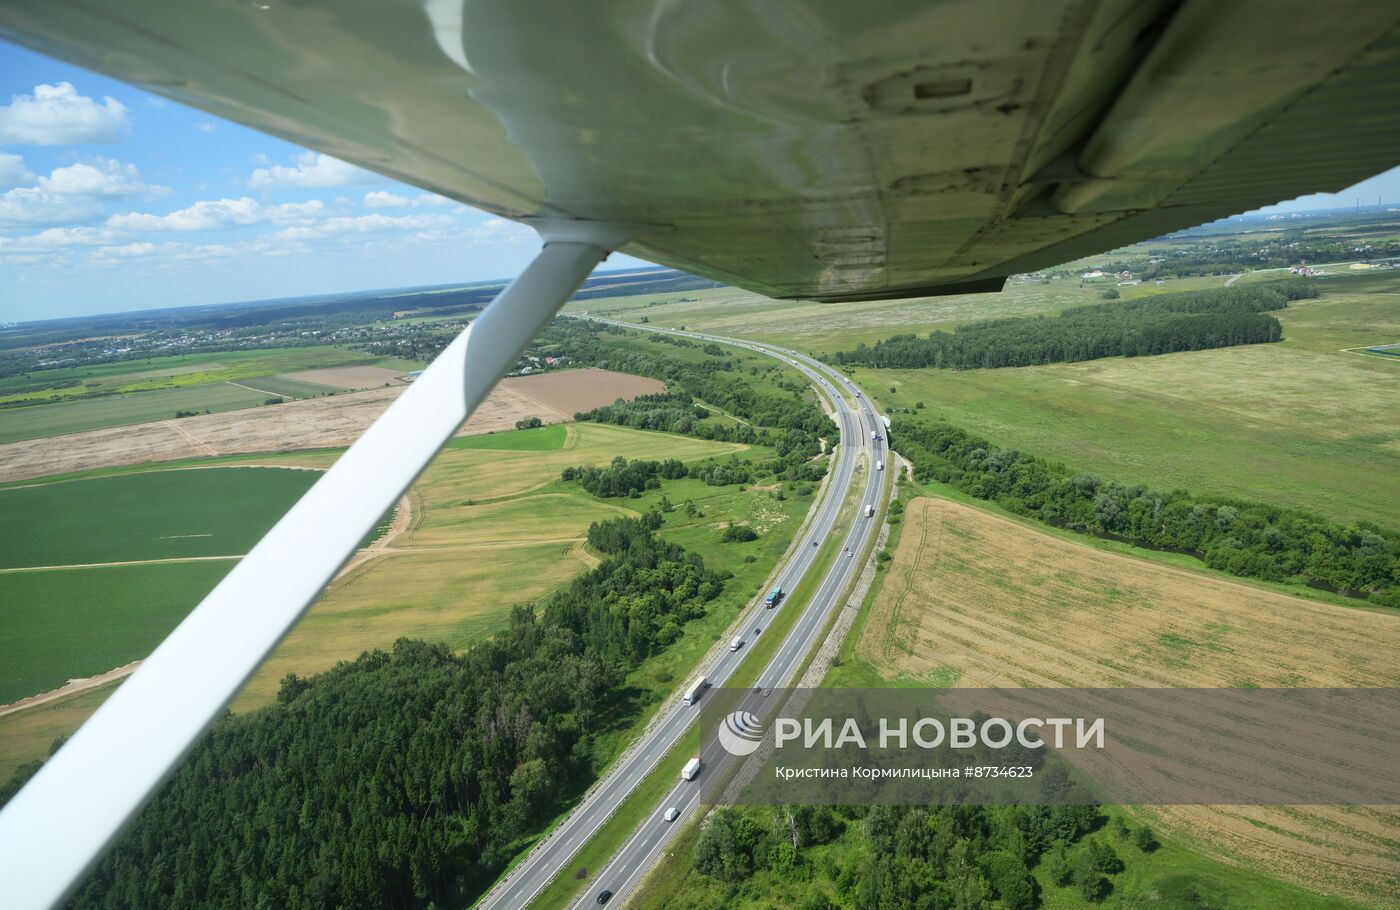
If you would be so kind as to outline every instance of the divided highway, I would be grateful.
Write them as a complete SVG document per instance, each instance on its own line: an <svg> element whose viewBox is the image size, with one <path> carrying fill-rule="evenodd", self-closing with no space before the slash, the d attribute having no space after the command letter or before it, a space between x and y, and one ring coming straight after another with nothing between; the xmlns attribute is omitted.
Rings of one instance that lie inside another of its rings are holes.
<svg viewBox="0 0 1400 910"><path fill-rule="evenodd" d="M842 594L860 570L858 555L875 532L877 522L866 516L868 506L879 514L885 488L883 472L874 471L875 463L887 455L872 435L885 436L885 427L859 389L829 367L793 351L742 340L617 322L612 324L738 346L784 360L803 373L834 402L841 441L835 470L815 517L776 582L788 593L812 570L852 490L860 484L858 507L844 540L847 551L839 552L774 656L758 677L757 685L767 689L790 685L840 604ZM700 705L684 706L678 701L661 709L661 715L640 740L602 779L560 825L477 904L478 910L512 910L525 907L565 868L576 853L657 766L699 715ZM596 906L601 891L611 891L613 900L622 901L697 806L701 787L699 780L679 783L641 824L633 836L601 872L590 876L590 884L577 906ZM743 644L737 651L723 650L700 670L711 686L722 686L736 672L774 613L760 603L748 610L738 628ZM677 808L679 816L670 823L662 817L668 808ZM719 756L701 755L706 766Z"/></svg>

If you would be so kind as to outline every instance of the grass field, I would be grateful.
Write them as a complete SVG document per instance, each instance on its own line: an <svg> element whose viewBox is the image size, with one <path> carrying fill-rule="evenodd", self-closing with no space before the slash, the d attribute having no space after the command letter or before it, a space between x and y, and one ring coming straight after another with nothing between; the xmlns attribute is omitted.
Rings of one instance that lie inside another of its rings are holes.
<svg viewBox="0 0 1400 910"><path fill-rule="evenodd" d="M1387 527L1397 527L1395 503L1400 501L1400 427L1393 418L1393 403L1400 400L1400 371L1395 363L1345 352L1345 348L1400 334L1400 279L1381 294L1373 278L1354 293L1329 293L1315 300L1302 301L1277 314L1286 331L1283 343L1129 359L1117 358L1083 363L969 372L860 370L857 374L884 408L910 407L923 400L930 416L941 416L1000 445L1015 447L1123 482L1257 500L1311 510L1344 522L1367 519Z"/></svg>
<svg viewBox="0 0 1400 910"><path fill-rule="evenodd" d="M50 404L0 410L0 443L67 434L102 428L173 419L178 411L199 411L222 412L262 405L269 395L228 383L203 385L141 392L97 398L77 399Z"/></svg>
<svg viewBox="0 0 1400 910"><path fill-rule="evenodd" d="M551 424L527 430L519 430L474 436L456 437L448 442L447 447L457 449L524 451L545 451L563 448L568 437L569 430L566 424Z"/></svg>
<svg viewBox="0 0 1400 910"><path fill-rule="evenodd" d="M0 572L0 705L61 686L69 679L97 675L145 656L235 564L234 560L205 561L27 572Z"/></svg>
<svg viewBox="0 0 1400 910"><path fill-rule="evenodd" d="M396 638L405 636L445 642L457 649L488 636L503 625L514 605L540 599L591 565L591 561L578 541L545 545L431 549L393 552L366 562L336 581L243 689L233 707L242 711L271 701L286 673L310 675L374 647L388 648Z"/></svg>
<svg viewBox="0 0 1400 910"><path fill-rule="evenodd" d="M274 395L289 398L302 398L319 396L327 393L346 390L341 386L311 382L282 376L273 375L252 377L239 381L241 385Z"/></svg>
<svg viewBox="0 0 1400 910"><path fill-rule="evenodd" d="M0 780L7 780L19 765L43 757L56 738L68 736L81 725L122 682L116 681L69 698L36 706L21 712L0 717Z"/></svg>
<svg viewBox="0 0 1400 910"><path fill-rule="evenodd" d="M1400 501L1400 427L1394 420L1394 402L1400 400L1400 361L1345 351L1400 339L1400 277L1391 272L1329 277L1318 282L1323 297L1298 302L1276 314L1284 326L1284 342L1159 356L992 370L875 370L860 368L852 371L884 411L926 404L923 415L942 417L999 445L1014 447L1122 482L1257 500L1311 510L1346 523L1361 519L1397 527L1394 504ZM1061 280L1047 285L1011 283L1001 294L850 304L818 304L769 301L731 289L688 293L697 301L619 310L618 316L785 343L821 353L904 332L923 333L973 319L1056 312L1066 306L1101 302L1102 287ZM1124 298L1224 284L1223 277L1172 280L1120 289ZM597 310L623 301L586 301Z"/></svg>
<svg viewBox="0 0 1400 910"><path fill-rule="evenodd" d="M930 686L1343 687L1396 686L1400 678L1393 656L1400 651L1400 616L1298 598L1068 540L982 509L941 499L921 498L911 502L892 565L875 600L848 642L843 665L833 677L842 683ZM1293 885L1374 905L1393 906L1400 861L1400 813L1378 809L1325 807L1179 807L1135 810L1182 850L1200 851L1250 869L1266 863Z"/></svg>
<svg viewBox="0 0 1400 910"><path fill-rule="evenodd" d="M607 463L616 453L629 457L696 459L737 452L743 457L768 457L768 450L594 424L578 424L473 438L503 442L502 447L453 447L444 451L412 491L412 523L383 556L374 557L337 581L250 682L234 705L241 710L269 701L285 672L314 673L372 647L385 647L401 635L445 641L457 648L495 632L515 605L538 600L596 562L583 543L589 523L623 515L639 515L661 497L655 491L640 499L599 499L557 479L564 466ZM664 491L677 504L694 497L706 516L691 521L678 512L668 515L666 535L692 536L678 541L740 574L733 598L747 585L756 591L762 578L746 578L772 565L763 539L742 546L720 545L714 525L731 520L762 521L761 506L772 499L680 480ZM638 691L660 688L658 664L640 671ZM667 653L667 660L684 661L696 646L683 643ZM695 625L685 636L702 641L709 628ZM769 562L743 563L748 554L759 554ZM567 447L543 448L552 436ZM787 505L803 512L809 500ZM729 609L725 600L715 613Z"/></svg>
<svg viewBox="0 0 1400 910"><path fill-rule="evenodd" d="M0 568L71 565L208 556L242 556L321 475L312 471L232 467L136 473L0 490Z"/></svg>

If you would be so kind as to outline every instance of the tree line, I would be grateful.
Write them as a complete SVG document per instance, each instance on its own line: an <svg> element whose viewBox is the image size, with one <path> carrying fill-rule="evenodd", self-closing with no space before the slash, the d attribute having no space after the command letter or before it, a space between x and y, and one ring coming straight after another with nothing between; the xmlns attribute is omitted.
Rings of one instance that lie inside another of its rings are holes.
<svg viewBox="0 0 1400 910"><path fill-rule="evenodd" d="M288 675L271 707L219 719L169 781L122 835L69 903L72 908L419 908L470 903L521 847L594 777L594 738L633 720L640 710L622 680L641 659L670 643L721 592L724 579L695 555L653 535L648 522L626 518L591 525L587 539L605 560L535 607L516 607L506 629L456 655L445 645L400 639L389 652L375 650L309 679ZM0 791L6 798L37 770L36 761Z"/></svg>
<svg viewBox="0 0 1400 910"><path fill-rule="evenodd" d="M616 456L607 467L585 466L567 467L561 473L561 481L578 481L585 491L602 498L625 497L636 498L647 489L660 489L660 481L692 477L712 486L751 483L755 477L752 466L732 455L729 460L711 459L690 466L674 458L663 461L639 460L629 461L622 456Z"/></svg>
<svg viewBox="0 0 1400 910"><path fill-rule="evenodd" d="M1129 301L1068 308L1056 316L1036 316L986 320L958 326L952 333L939 330L924 337L903 334L833 355L838 363L885 368L911 369L930 367L963 370L1081 361L1116 356L1146 356L1174 352L1278 341L1282 339L1282 325L1265 311L1285 308L1290 300L1317 296L1316 288L1304 283L1282 282L1271 284L1163 294Z"/></svg>
<svg viewBox="0 0 1400 910"><path fill-rule="evenodd" d="M897 418L891 431L901 453L913 464L916 480L945 482L977 498L994 501L1013 513L1030 516L1056 525L1153 548L1192 554L1219 571L1270 581L1295 581L1400 609L1400 534L1363 521L1346 526L1310 513L1260 503L1194 495L1182 489L1164 493L1141 486L1104 481L1091 474L1073 472L1065 466L1012 449L1002 449L951 425Z"/></svg>

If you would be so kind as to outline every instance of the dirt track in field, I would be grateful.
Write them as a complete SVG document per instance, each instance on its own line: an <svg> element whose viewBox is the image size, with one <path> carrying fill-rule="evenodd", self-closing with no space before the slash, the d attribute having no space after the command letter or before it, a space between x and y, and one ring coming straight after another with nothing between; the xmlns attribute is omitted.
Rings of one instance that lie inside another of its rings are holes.
<svg viewBox="0 0 1400 910"><path fill-rule="evenodd" d="M964 687L1236 687L1384 687L1400 685L1400 617L1306 600L1103 551L1052 536L1010 520L946 500L924 498L911 501L891 570L856 643L856 653L886 678L912 678ZM1345 896L1382 906L1400 906L1393 885L1400 877L1400 811L1390 808L1208 806L1141 810L1161 830L1196 842L1205 854L1272 873L1316 891Z"/></svg>
<svg viewBox="0 0 1400 910"><path fill-rule="evenodd" d="M319 397L269 406L0 444L0 483L106 467L246 453L349 446L408 386L399 385L356 393ZM659 381L590 368L502 380L458 435L481 434L513 428L516 421L533 415L550 424L568 420L578 411L665 389Z"/></svg>

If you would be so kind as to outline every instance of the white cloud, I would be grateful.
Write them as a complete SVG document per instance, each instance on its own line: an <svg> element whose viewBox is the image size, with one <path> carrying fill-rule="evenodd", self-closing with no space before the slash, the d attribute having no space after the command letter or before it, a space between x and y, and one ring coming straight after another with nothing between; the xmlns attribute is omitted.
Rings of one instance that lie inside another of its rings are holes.
<svg viewBox="0 0 1400 910"><path fill-rule="evenodd" d="M248 182L249 187L255 189L273 189L289 187L320 188L382 182L384 178L353 165L322 153L308 152L300 156L295 167L279 165L255 170Z"/></svg>
<svg viewBox="0 0 1400 910"><path fill-rule="evenodd" d="M216 130L217 126L215 123L207 121L200 121L193 124L195 129L205 133L212 133Z"/></svg>
<svg viewBox="0 0 1400 910"><path fill-rule="evenodd" d="M400 208L409 206L411 202L408 198L384 191L371 191L364 196L364 204L371 208Z"/></svg>
<svg viewBox="0 0 1400 910"><path fill-rule="evenodd" d="M7 189L12 187L31 184L36 176L25 166L22 158L17 155L0 153L0 189Z"/></svg>
<svg viewBox="0 0 1400 910"><path fill-rule="evenodd" d="M109 95L100 103L79 94L71 83L61 82L55 85L42 84L35 87L33 94L12 96L9 106L0 106L0 144L60 145L115 142L124 139L130 131L129 109Z"/></svg>
<svg viewBox="0 0 1400 910"><path fill-rule="evenodd" d="M55 169L47 176L39 177L36 186L15 187L0 195L0 226L69 225L98 220L105 212L103 200L123 198L165 189L145 184L135 166L109 159L97 158L91 163L81 163Z"/></svg>
<svg viewBox="0 0 1400 910"><path fill-rule="evenodd" d="M62 260L65 252L75 247L92 246L115 243L121 239L119 235L105 228L83 227L51 228L32 235L12 239L0 237L0 258L11 264L23 264L37 262L53 263Z"/></svg>
<svg viewBox="0 0 1400 910"><path fill-rule="evenodd" d="M81 163L56 169L48 176L39 178L38 182L40 190L57 195L82 196L105 198L125 198L146 192L152 188L143 182L135 165L108 159L98 158L93 164Z"/></svg>
<svg viewBox="0 0 1400 910"><path fill-rule="evenodd" d="M241 198L197 202L186 208L163 215L136 212L113 216L107 221L110 227L121 230L142 231L168 231L181 232L221 230L271 221L277 222L296 221L315 217L325 208L319 200L266 207L250 197Z"/></svg>
<svg viewBox="0 0 1400 910"><path fill-rule="evenodd" d="M451 224L451 219L441 215L418 215L392 216L379 214L356 216L341 216L306 225L287 228L275 235L276 240L309 240L349 234L361 234L391 231L420 230L444 227Z"/></svg>
<svg viewBox="0 0 1400 910"><path fill-rule="evenodd" d="M95 251L93 256L103 258L124 259L144 257L154 254L159 248L156 244L149 242L136 242L118 246L108 246L102 247Z"/></svg>
<svg viewBox="0 0 1400 910"><path fill-rule="evenodd" d="M366 194L363 201L366 206L372 208L404 208L408 207L417 208L429 206L438 207L456 205L454 201L432 193L421 193L411 198L384 191L372 191Z"/></svg>

